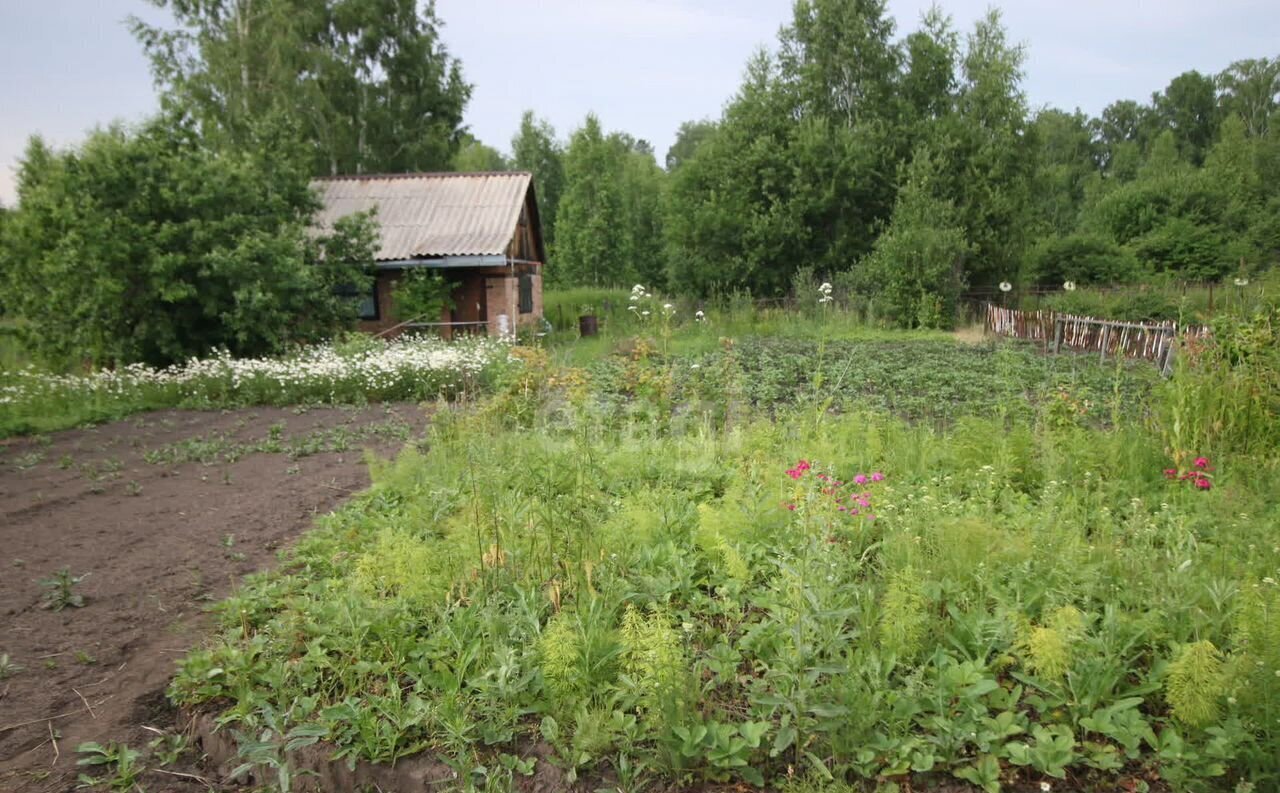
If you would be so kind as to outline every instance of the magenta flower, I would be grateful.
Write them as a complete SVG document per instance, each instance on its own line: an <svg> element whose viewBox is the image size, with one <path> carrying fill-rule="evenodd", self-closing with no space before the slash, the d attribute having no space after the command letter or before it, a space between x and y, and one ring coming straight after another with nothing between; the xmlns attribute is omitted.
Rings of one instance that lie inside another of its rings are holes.
<svg viewBox="0 0 1280 793"><path fill-rule="evenodd" d="M1202 476L1195 479L1194 484L1197 489L1204 490L1210 490L1212 486L1211 480Z"/></svg>
<svg viewBox="0 0 1280 793"><path fill-rule="evenodd" d="M1202 456L1195 458L1193 465L1196 469L1207 469L1209 466L1209 461L1207 457Z"/></svg>
<svg viewBox="0 0 1280 793"><path fill-rule="evenodd" d="M885 475L881 472L874 472L871 476L871 481L876 482L882 481L885 479Z"/></svg>
<svg viewBox="0 0 1280 793"><path fill-rule="evenodd" d="M857 484L861 485L866 484L869 480L865 474L860 473L855 476L853 481Z"/></svg>
<svg viewBox="0 0 1280 793"><path fill-rule="evenodd" d="M1178 474L1177 469L1170 468L1163 471L1164 475L1166 479L1173 479L1177 478Z"/></svg>

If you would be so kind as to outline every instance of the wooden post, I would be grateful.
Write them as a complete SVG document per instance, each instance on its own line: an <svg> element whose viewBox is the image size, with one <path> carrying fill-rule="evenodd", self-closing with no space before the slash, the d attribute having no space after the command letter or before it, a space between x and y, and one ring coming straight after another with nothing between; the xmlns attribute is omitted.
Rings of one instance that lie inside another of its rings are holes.
<svg viewBox="0 0 1280 793"><path fill-rule="evenodd" d="M1061 349L1063 337L1065 321L1059 318L1055 318L1054 325L1054 341L1053 350L1054 354L1059 354Z"/></svg>
<svg viewBox="0 0 1280 793"><path fill-rule="evenodd" d="M1160 367L1162 375L1166 377L1172 375L1176 343L1176 330L1171 328L1165 333L1165 343L1163 353L1163 360Z"/></svg>
<svg viewBox="0 0 1280 793"><path fill-rule="evenodd" d="M1104 324L1102 328L1100 340L1100 362L1105 361L1109 334L1109 326Z"/></svg>

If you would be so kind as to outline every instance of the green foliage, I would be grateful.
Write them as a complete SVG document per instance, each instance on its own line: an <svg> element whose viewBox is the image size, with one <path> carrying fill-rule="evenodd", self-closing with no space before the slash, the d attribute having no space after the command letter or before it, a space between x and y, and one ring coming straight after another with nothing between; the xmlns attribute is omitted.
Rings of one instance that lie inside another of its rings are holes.
<svg viewBox="0 0 1280 793"><path fill-rule="evenodd" d="M676 133L675 141L666 153L665 166L668 173L672 173L692 158L704 142L714 135L717 129L716 122L707 120L687 121L682 123Z"/></svg>
<svg viewBox="0 0 1280 793"><path fill-rule="evenodd" d="M306 169L312 175L446 170L459 144L463 110L472 90L442 42L433 2L421 5L411 0L337 0L300 7L289 0L150 0L171 14L175 26L169 30L131 17L128 24L146 52L166 104L196 117L213 147L233 153L258 144L255 127L264 117L275 120L308 146Z"/></svg>
<svg viewBox="0 0 1280 793"><path fill-rule="evenodd" d="M511 141L513 168L529 171L533 176L544 239L549 247L554 247L556 238L556 219L565 181L563 148L556 138L554 129L546 120L538 120L530 109L522 115L520 128Z"/></svg>
<svg viewBox="0 0 1280 793"><path fill-rule="evenodd" d="M958 298L964 283L964 259L972 250L956 218L954 207L936 194L940 166L930 150L918 150L907 171L906 182L900 193L889 224L876 242L873 252L858 264L856 275L862 290L883 297L899 326L933 328L950 327L956 314Z"/></svg>
<svg viewBox="0 0 1280 793"><path fill-rule="evenodd" d="M417 319L426 322L440 321L445 309L455 308L451 297L454 285L442 274L426 268L409 268L404 271L393 287L393 305L396 320L404 322Z"/></svg>
<svg viewBox="0 0 1280 793"><path fill-rule="evenodd" d="M504 156L497 150L464 133L462 141L452 159L453 170L460 172L492 172L509 170L509 164Z"/></svg>
<svg viewBox="0 0 1280 793"><path fill-rule="evenodd" d="M879 629L880 646L887 652L906 660L918 651L928 623L927 606L918 572L909 566L892 573L882 602Z"/></svg>
<svg viewBox="0 0 1280 793"><path fill-rule="evenodd" d="M67 607L81 608L85 605L84 595L74 589L88 574L76 576L71 574L69 568L63 567L50 577L39 582L47 590L42 600L42 607L55 611L60 611Z"/></svg>
<svg viewBox="0 0 1280 793"><path fill-rule="evenodd" d="M118 127L94 133L82 147L57 154L33 138L19 172L21 208L7 226L4 246L6 307L24 318L21 329L29 349L53 361L170 363L221 348L240 355L281 351L289 343L321 338L354 321L354 307L336 293L339 287L365 280L364 268L371 263L375 227L369 217L355 214L339 222L326 236L311 236L307 228L317 202L287 140L233 153L215 153L203 143L195 123L176 115L165 115L131 131Z"/></svg>
<svg viewBox="0 0 1280 793"><path fill-rule="evenodd" d="M604 135L598 118L589 114L583 126L573 133L564 156L564 187L556 211L557 240L555 249L556 267L547 272L557 283L570 286L619 287L639 279L653 283L664 275L662 212L663 176L646 144L619 133Z"/></svg>
<svg viewBox="0 0 1280 793"><path fill-rule="evenodd" d="M1108 285L1131 283L1137 280L1141 271L1136 257L1123 247L1100 236L1083 234L1047 237L1036 245L1029 254L1029 280L1042 285L1055 287L1069 281L1081 286L1093 284Z"/></svg>
<svg viewBox="0 0 1280 793"><path fill-rule="evenodd" d="M145 771L140 762L141 753L124 744L112 743L104 746L95 742L84 742L77 747L77 754L85 755L76 761L77 766L102 767L110 775L96 778L88 774L80 774L77 779L82 787L105 785L115 792L124 793L138 789L138 780Z"/></svg>
<svg viewBox="0 0 1280 793"><path fill-rule="evenodd" d="M1165 686L1165 697L1171 707L1173 716L1180 722L1193 727L1205 727L1215 722L1219 714L1219 700L1224 693L1225 685L1221 655L1213 643L1206 639L1183 646L1170 665Z"/></svg>
<svg viewBox="0 0 1280 793"><path fill-rule="evenodd" d="M1167 482L1166 439L1143 423L1144 389L1126 393L1120 383L1137 375L1046 358L1022 348L966 348L942 341L830 342L822 357L796 355L801 341L747 339L695 357L662 356L642 340L581 370L557 370L545 354L521 351L527 372L480 411L439 411L428 442L374 469L375 484L307 535L278 570L252 579L221 607L222 635L184 661L171 693L182 704L222 703L221 720L266 757L285 762L284 736L324 736L341 757L384 763L424 749L460 765L494 767L528 740L551 748L527 770L551 762L568 781L614 772L674 787L740 781L756 785L943 781L948 775L994 790L1001 785L1067 779L1104 789L1157 774L1180 789L1215 789L1219 779L1268 785L1277 775L1270 711L1275 684L1274 451L1215 457L1214 487L1206 492ZM729 355L762 417L735 408L723 426L692 413L695 381ZM990 373L945 421L904 422L883 413L862 390L872 378L887 389L880 404L939 404L958 397L939 372ZM1040 412L1018 409L1027 396L1061 391L1119 400L1103 419L1047 423ZM816 415L797 374L832 360L868 367L824 377L832 391L856 384L857 397ZM661 422L638 377L666 377L670 404ZM876 518L837 508L862 499ZM1236 357L1258 356L1264 348L1239 346Z"/></svg>
<svg viewBox="0 0 1280 793"><path fill-rule="evenodd" d="M572 697L581 690L583 682L580 677L581 645L579 634L570 614L562 612L547 623L538 641L539 668L548 689L554 696L563 699Z"/></svg>

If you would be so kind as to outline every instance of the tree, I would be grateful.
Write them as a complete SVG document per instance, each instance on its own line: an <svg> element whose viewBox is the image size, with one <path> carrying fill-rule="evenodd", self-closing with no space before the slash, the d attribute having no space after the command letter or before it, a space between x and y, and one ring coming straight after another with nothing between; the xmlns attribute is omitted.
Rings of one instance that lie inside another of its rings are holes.
<svg viewBox="0 0 1280 793"><path fill-rule="evenodd" d="M463 141L453 159L452 165L454 170L460 172L492 172L509 170L510 166L505 157L497 150L484 144L469 134L464 133Z"/></svg>
<svg viewBox="0 0 1280 793"><path fill-rule="evenodd" d="M894 21L887 11L885 0L795 0L791 25L782 31L779 63L783 76L796 87L802 113L824 117L850 127L870 117L892 116L901 54L893 40Z"/></svg>
<svg viewBox="0 0 1280 793"><path fill-rule="evenodd" d="M1212 142L1219 122L1216 88L1212 79L1194 70L1183 73L1173 79L1163 92L1153 95L1153 105L1156 116L1163 129L1172 131L1179 150L1186 159L1196 165L1200 165Z"/></svg>
<svg viewBox="0 0 1280 793"><path fill-rule="evenodd" d="M1220 102L1224 113L1238 115L1244 121L1246 133L1254 137L1263 137L1268 134L1280 100L1280 57L1239 60L1233 63L1217 77L1217 84L1221 91Z"/></svg>
<svg viewBox="0 0 1280 793"><path fill-rule="evenodd" d="M1029 129L1036 159L1031 196L1035 227L1059 234L1066 234L1076 227L1085 197L1086 185L1097 172L1102 148L1093 138L1087 117L1078 110L1072 114L1054 109L1046 109L1037 114Z"/></svg>
<svg viewBox="0 0 1280 793"><path fill-rule="evenodd" d="M1021 86L1024 49L1009 43L998 12L994 10L978 21L966 40L955 112L943 124L939 124L932 144L946 170L937 177L945 183L941 192L952 200L968 241L974 246L974 255L969 258L968 278L975 284L991 284L1011 278L1019 269L1026 242L1030 184L1035 161L1032 137L1028 135L1028 109Z"/></svg>
<svg viewBox="0 0 1280 793"><path fill-rule="evenodd" d="M317 235L308 229L319 201L310 189L305 156L286 135L258 135L272 145L241 151L214 151L205 145L193 120L172 114L153 119L134 131L117 126L94 133L77 149L56 153L37 138L30 142L18 173L19 207L6 227L2 268L7 307L26 319L30 347L51 360L166 364L222 347L239 356L277 352L291 342L319 339L355 322L355 306L339 292L368 282L376 234L370 218L356 215Z"/></svg>
<svg viewBox="0 0 1280 793"><path fill-rule="evenodd" d="M920 148L907 168L903 186L898 195L890 222L876 242L872 253L859 262L854 279L860 288L885 301L896 323L904 327L947 327L953 324L959 295L964 287L964 260L974 248L967 242L954 206L938 193L945 168L939 158L927 148Z"/></svg>
<svg viewBox="0 0 1280 793"><path fill-rule="evenodd" d="M317 174L446 170L458 146L463 110L472 89L463 80L460 67L441 42L433 1L418 9L416 0L150 0L173 14L177 27L167 31L131 17L130 25L148 54L166 106L194 114L210 144L229 149L253 144L255 125L268 116L279 118L311 147L311 171Z"/></svg>
<svg viewBox="0 0 1280 793"><path fill-rule="evenodd" d="M700 145L713 135L717 128L716 122L709 120L683 122L678 129L675 142L668 150L665 159L665 165L668 172L673 172L693 157Z"/></svg>
<svg viewBox="0 0 1280 793"><path fill-rule="evenodd" d="M666 174L657 164L652 154L633 148L622 152L622 167L621 182L624 216L632 269L638 281L650 287L662 288L666 286L667 278L664 238L664 221L666 182Z"/></svg>
<svg viewBox="0 0 1280 793"><path fill-rule="evenodd" d="M781 82L773 59L762 49L749 59L743 84L726 108L717 132L702 144L697 155L673 173L666 221L670 286L682 292L703 295L741 289L757 294L780 294L788 288L793 271L805 261L800 247L807 232L784 207L794 181L788 150L792 130L794 102Z"/></svg>
<svg viewBox="0 0 1280 793"><path fill-rule="evenodd" d="M516 169L529 171L533 177L544 233L548 246L554 247L556 238L556 219L559 205L564 186L564 153L553 128L547 121L536 119L531 110L526 110L522 116L520 128L512 141L513 164Z"/></svg>
<svg viewBox="0 0 1280 793"><path fill-rule="evenodd" d="M557 266L554 271L561 283L599 286L617 286L633 280L630 240L624 214L622 175L622 147L605 138L597 116L588 115L582 127L573 133L564 159L565 187L556 215L557 237Z"/></svg>
<svg viewBox="0 0 1280 793"><path fill-rule="evenodd" d="M1131 100L1121 100L1110 104L1103 111L1100 117L1091 121L1090 126L1100 151L1100 165L1108 175L1120 180L1132 179L1157 124L1152 109Z"/></svg>

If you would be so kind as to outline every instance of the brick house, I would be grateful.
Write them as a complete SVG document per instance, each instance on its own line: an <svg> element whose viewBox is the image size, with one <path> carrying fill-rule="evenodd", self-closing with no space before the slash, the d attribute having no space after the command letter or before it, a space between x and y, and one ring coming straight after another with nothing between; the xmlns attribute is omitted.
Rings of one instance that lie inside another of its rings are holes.
<svg viewBox="0 0 1280 793"><path fill-rule="evenodd" d="M489 173L433 173L331 177L312 182L323 204L317 225L326 229L343 216L374 208L380 232L375 284L361 305L360 330L390 336L411 329L438 328L447 338L458 332L486 332L490 335L509 335L524 327L536 325L542 317L542 271L546 257L532 177L529 172L497 172ZM440 317L401 317L394 311L395 283L411 268L429 268L442 274L451 284L452 309L446 308Z"/></svg>

